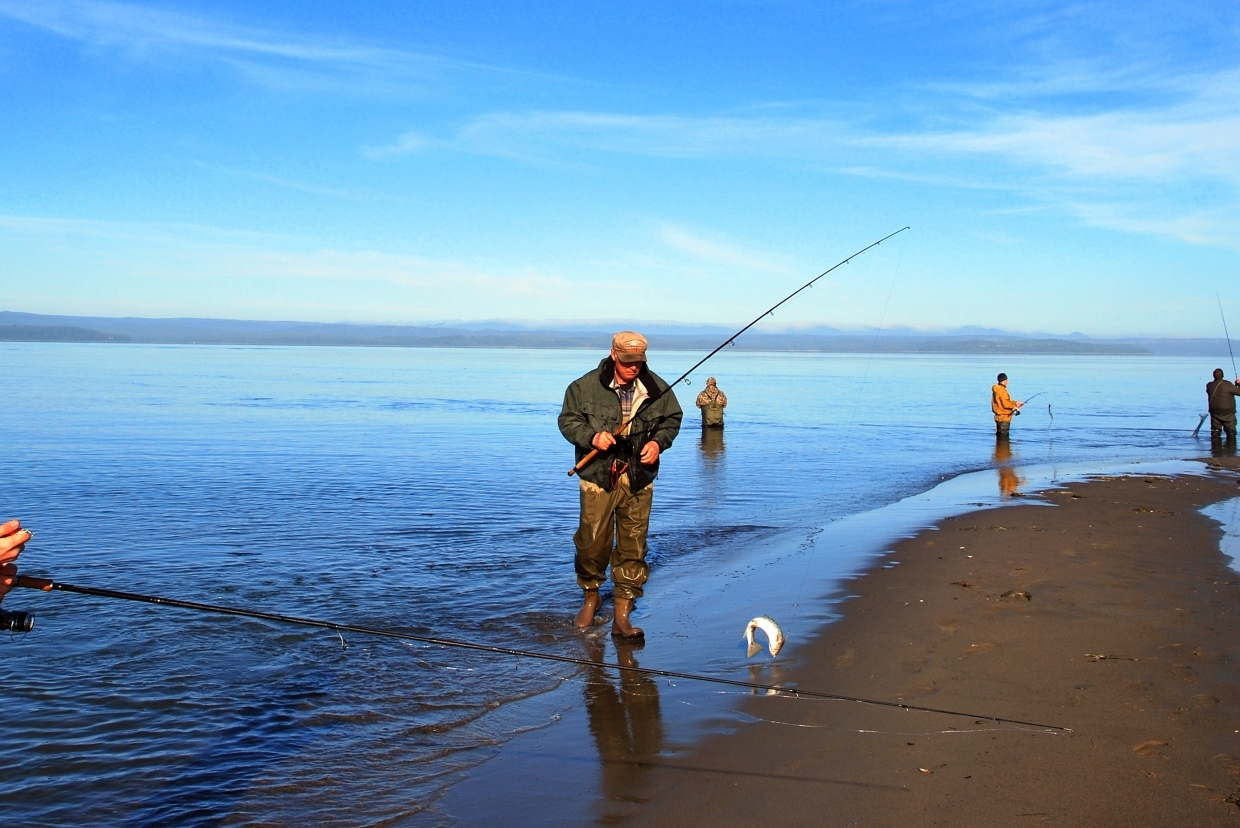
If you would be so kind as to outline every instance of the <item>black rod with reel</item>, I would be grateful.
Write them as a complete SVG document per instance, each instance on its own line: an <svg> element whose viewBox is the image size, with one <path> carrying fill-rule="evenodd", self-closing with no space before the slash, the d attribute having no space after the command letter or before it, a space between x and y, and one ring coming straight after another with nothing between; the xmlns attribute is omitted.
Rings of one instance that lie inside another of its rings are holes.
<svg viewBox="0 0 1240 828"><path fill-rule="evenodd" d="M216 605L95 587L79 586L46 579L19 575L14 582L16 586L44 591L56 591L123 600L328 629L338 633L349 632L502 655L608 669L661 677L712 683L801 698L851 702L910 711L934 713L1012 725L1016 725L1071 733L1071 728L1013 719L814 691L682 672L596 661L582 658L508 648L455 639L333 622L241 608Z"/></svg>
<svg viewBox="0 0 1240 828"><path fill-rule="evenodd" d="M1041 391L1043 392L1038 392L1026 399L1022 404L1022 406L1028 404L1029 402L1037 397L1049 393L1046 391ZM1021 412L1019 408L1014 412L1014 416L1019 416ZM1050 407L1048 403L1048 416L1050 413ZM1050 415L1052 420L1054 415Z"/></svg>
<svg viewBox="0 0 1240 828"><path fill-rule="evenodd" d="M673 389L698 368L766 317L771 315L781 306L836 269L848 263L855 258L910 228L905 226L856 252L826 270L779 301L731 336L668 385L668 389ZM574 476L600 453L597 448L586 455L566 474L570 477ZM613 436L619 436L640 413L636 411L629 419L625 421L613 432Z"/></svg>

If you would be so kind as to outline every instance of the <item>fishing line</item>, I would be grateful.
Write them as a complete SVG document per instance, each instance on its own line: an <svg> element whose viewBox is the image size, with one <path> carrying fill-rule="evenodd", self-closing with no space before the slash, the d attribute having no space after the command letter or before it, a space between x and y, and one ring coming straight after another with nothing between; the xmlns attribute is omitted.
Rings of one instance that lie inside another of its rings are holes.
<svg viewBox="0 0 1240 828"><path fill-rule="evenodd" d="M883 327L907 246L907 239L904 239L900 252L877 328L872 342L872 346L864 367L862 380L858 389L843 437L832 459L832 464L825 477L834 483L839 465L842 461L843 452L856 419L857 411L867 383L871 365ZM799 606L808 574L816 549L816 545L811 545L803 574L799 581L799 585L793 606L798 610L793 617L800 618Z"/></svg>
<svg viewBox="0 0 1240 828"><path fill-rule="evenodd" d="M933 713L1068 732L1070 728L1006 718L814 691L682 672L596 661L582 658L508 648L442 637L380 629L345 623L339 623L261 611L203 603L101 588L74 585L41 578L19 575L14 582L16 586L45 591L56 591L188 609L333 630L339 633L343 631L514 657L534 659L655 676L734 686L751 690L772 691L798 698L841 701L913 711Z"/></svg>
<svg viewBox="0 0 1240 828"><path fill-rule="evenodd" d="M861 728L851 728L834 725L819 725L784 721L742 712L741 717L757 722L809 729L828 729L842 732L875 735L910 737L918 737L938 735L1013 732L1052 735L1062 735L1058 732L1041 728L1011 727L995 727L912 732L877 730Z"/></svg>

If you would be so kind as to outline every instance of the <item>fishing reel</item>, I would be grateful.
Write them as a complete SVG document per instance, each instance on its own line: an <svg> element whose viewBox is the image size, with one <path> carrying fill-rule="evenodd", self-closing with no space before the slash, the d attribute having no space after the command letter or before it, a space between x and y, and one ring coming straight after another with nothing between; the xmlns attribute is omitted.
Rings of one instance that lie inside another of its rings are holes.
<svg viewBox="0 0 1240 828"><path fill-rule="evenodd" d="M33 629L35 617L33 613L22 611L6 611L0 608L0 631L5 631L25 633Z"/></svg>

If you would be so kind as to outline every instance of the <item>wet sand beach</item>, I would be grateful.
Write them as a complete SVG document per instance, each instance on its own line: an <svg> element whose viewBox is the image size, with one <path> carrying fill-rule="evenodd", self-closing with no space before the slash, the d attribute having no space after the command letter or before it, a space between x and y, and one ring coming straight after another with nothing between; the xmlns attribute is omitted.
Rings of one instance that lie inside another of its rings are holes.
<svg viewBox="0 0 1240 828"><path fill-rule="evenodd" d="M1240 580L1219 549L1220 528L1198 511L1204 506L1240 496L1240 467L1233 457L1213 461L1210 475L1103 477L948 520L895 546L891 568L877 568L848 583L842 618L797 652L799 667L786 678L801 688L1032 722L1025 726L850 703L758 696L743 705L752 722L681 752L637 759L616 754L613 764L638 763L649 772L630 825L801 826L973 825L1208 826L1240 823Z"/></svg>

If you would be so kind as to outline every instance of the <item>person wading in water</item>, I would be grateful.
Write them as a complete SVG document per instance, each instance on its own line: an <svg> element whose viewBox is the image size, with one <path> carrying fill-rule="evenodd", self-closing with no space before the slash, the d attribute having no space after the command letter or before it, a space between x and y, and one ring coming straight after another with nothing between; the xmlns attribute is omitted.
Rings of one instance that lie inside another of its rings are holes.
<svg viewBox="0 0 1240 828"><path fill-rule="evenodd" d="M1212 441L1219 441L1225 432L1226 439L1234 445L1237 437L1237 411L1235 397L1240 395L1240 378L1236 378L1234 383L1226 380L1222 369L1214 369L1213 380L1206 385L1211 436Z"/></svg>
<svg viewBox="0 0 1240 828"><path fill-rule="evenodd" d="M1007 439L1009 435L1011 420L1018 413L1024 402L1012 401L1007 388L1008 378L1005 373L998 373L996 384L992 386L992 409L996 426L996 439Z"/></svg>
<svg viewBox="0 0 1240 828"><path fill-rule="evenodd" d="M578 463L593 450L600 453L579 470L580 509L579 526L574 536L576 579L585 596L574 623L580 629L591 627L601 602L599 591L610 563L615 603L612 636L625 639L641 638L645 633L630 623L630 615L648 577L647 541L654 480L658 473L660 455L670 448L679 431L684 413L668 383L649 370L646 361L647 340L639 333L624 331L614 335L610 354L596 368L568 385L558 423L561 433L574 446Z"/></svg>
<svg viewBox="0 0 1240 828"><path fill-rule="evenodd" d="M703 428L724 428L724 410L727 405L726 395L718 388L715 377L709 377L706 382L706 388L697 396L696 405L701 411Z"/></svg>

